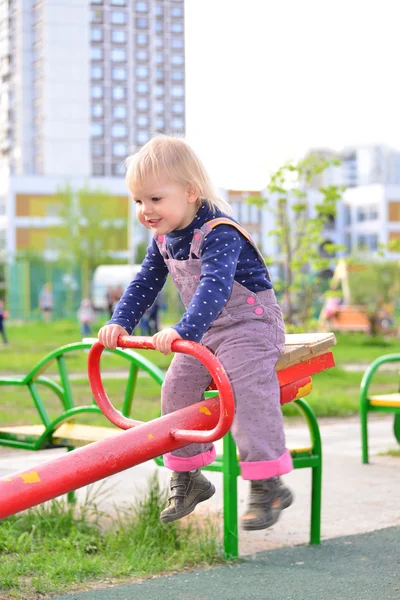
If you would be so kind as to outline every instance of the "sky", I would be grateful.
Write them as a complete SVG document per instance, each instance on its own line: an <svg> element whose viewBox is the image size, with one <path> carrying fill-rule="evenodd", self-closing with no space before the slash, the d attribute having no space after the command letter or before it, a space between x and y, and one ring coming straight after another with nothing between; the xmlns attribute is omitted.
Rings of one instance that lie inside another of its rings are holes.
<svg viewBox="0 0 400 600"><path fill-rule="evenodd" d="M201 157L216 184L231 189L261 189L266 185L269 173L287 160L296 159L313 147L340 149L350 145L384 143L400 150L400 4L397 0L218 0L185 0L186 72L186 137Z"/></svg>

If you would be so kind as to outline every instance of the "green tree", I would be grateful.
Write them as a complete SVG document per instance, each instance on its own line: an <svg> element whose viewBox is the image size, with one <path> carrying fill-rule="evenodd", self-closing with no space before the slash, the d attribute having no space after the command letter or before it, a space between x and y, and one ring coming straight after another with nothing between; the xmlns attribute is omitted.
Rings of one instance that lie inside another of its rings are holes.
<svg viewBox="0 0 400 600"><path fill-rule="evenodd" d="M278 255L273 257L274 264L278 263L280 275L274 283L275 290L283 295L282 307L287 324L296 323L306 327L312 318L312 304L315 297L322 292L318 274L329 268L336 253L343 247L330 243L323 244L323 231L326 225L336 217L337 203L341 199L344 188L333 185L324 187L316 185L319 177L329 166L341 164L335 159L326 159L312 155L296 163L287 163L272 174L267 190L267 197L250 198L249 202L266 207L271 211L273 227L268 234L275 238ZM319 200L311 207L309 192L311 188L319 190Z"/></svg>
<svg viewBox="0 0 400 600"><path fill-rule="evenodd" d="M352 304L364 307L370 323L370 335L376 335L381 332L381 322L386 312L390 317L394 317L395 309L395 302L399 295L400 289L400 266L397 261L378 260L378 259L373 260L369 259L367 265L365 259L361 269L353 270L349 273L349 285L351 300ZM361 261L354 258L352 264L360 264Z"/></svg>
<svg viewBox="0 0 400 600"><path fill-rule="evenodd" d="M52 228L50 234L53 239L53 248L60 262L64 262L70 265L81 265L85 270L84 293L88 294L89 284L94 270L98 265L119 262L116 252L127 249L128 241L128 197L124 198L114 196L101 190L95 190L84 187L74 192L68 185L58 190L57 195L61 207L59 215L62 222L59 226Z"/></svg>

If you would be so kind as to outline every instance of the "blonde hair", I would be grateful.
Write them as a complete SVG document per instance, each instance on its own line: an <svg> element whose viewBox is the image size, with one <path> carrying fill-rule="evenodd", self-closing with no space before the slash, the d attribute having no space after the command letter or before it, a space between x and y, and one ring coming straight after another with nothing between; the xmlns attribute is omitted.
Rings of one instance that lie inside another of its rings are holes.
<svg viewBox="0 0 400 600"><path fill-rule="evenodd" d="M199 192L199 200L203 201L209 205L212 209L217 208L226 214L232 215L232 208L222 197L213 184L204 166L201 161L185 140L165 135L158 135L150 140L136 153L126 159L125 164L127 168L126 177L126 183L130 190L142 188L148 176L155 176L164 172L172 182L184 185L195 185Z"/></svg>

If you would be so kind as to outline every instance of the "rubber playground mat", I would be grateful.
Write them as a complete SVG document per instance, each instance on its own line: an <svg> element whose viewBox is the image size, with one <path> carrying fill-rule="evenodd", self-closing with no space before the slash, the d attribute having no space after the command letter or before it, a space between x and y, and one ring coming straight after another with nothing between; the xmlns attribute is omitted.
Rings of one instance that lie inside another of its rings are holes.
<svg viewBox="0 0 400 600"><path fill-rule="evenodd" d="M302 545L261 552L236 562L210 569L204 569L151 579L88 592L74 593L53 597L53 600L140 600L258 600L400 600L400 527L394 527L363 534L326 540L319 546Z"/></svg>

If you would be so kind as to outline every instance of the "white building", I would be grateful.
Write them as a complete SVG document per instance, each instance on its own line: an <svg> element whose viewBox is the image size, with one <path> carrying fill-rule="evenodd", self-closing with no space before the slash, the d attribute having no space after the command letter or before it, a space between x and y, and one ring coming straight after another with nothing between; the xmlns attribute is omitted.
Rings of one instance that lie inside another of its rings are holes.
<svg viewBox="0 0 400 600"><path fill-rule="evenodd" d="M362 186L346 190L343 201L345 220L342 243L346 246L346 254L377 253L379 244L386 245L390 242L400 240L400 185L385 185L377 184L375 185ZM385 256L399 260L400 253L385 251Z"/></svg>
<svg viewBox="0 0 400 600"><path fill-rule="evenodd" d="M92 188L100 188L115 196L128 198L122 177L122 160L156 132L185 133L184 0L0 0L0 76L2 83L0 91L0 254L12 258L15 252L37 242L36 250L46 251L46 234L34 235L57 222L56 190L67 183L80 187L85 184Z"/></svg>

